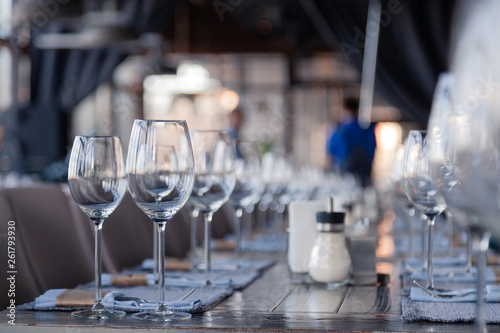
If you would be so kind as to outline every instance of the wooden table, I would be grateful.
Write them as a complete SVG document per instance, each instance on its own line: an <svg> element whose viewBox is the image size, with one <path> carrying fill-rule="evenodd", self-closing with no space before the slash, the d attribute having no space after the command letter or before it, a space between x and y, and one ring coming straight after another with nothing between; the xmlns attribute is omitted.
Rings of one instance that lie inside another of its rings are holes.
<svg viewBox="0 0 500 333"><path fill-rule="evenodd" d="M15 327L7 324L6 311L1 312L0 332L58 332L73 333L96 332L135 332L142 330L157 331L162 330L192 332L226 332L230 331L247 332L269 332L284 331L288 332L363 331L412 332L424 331L443 332L472 332L474 324L439 324L426 322L406 323L401 318L401 291L400 280L397 275L397 270L392 269L386 286L348 286L332 290L314 285L299 285L290 282L288 270L285 262L281 261L268 270L257 280L244 290L235 293L203 314L195 315L188 321L162 324L138 321L127 315L126 319L95 322L74 318L67 312L33 311L17 312ZM500 332L500 325L490 326Z"/></svg>

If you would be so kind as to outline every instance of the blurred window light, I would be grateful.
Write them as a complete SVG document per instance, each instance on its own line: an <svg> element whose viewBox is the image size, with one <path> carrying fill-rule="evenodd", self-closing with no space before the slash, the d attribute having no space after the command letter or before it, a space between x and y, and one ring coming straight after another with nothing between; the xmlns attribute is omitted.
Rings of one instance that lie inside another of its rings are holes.
<svg viewBox="0 0 500 333"><path fill-rule="evenodd" d="M181 64L178 68L176 75L169 74L153 75L148 76L144 81L144 89L145 93L159 93L182 94L196 94L215 90L220 87L220 82L215 79L211 79L208 71L203 66L196 64Z"/></svg>
<svg viewBox="0 0 500 333"><path fill-rule="evenodd" d="M227 89L223 89L220 95L219 102L221 107L224 112L228 113L232 111L238 106L240 98L238 94L235 91Z"/></svg>
<svg viewBox="0 0 500 333"><path fill-rule="evenodd" d="M384 152L393 151L396 147L401 141L402 130L401 126L397 123L391 122L382 122L377 124L375 131L377 145L377 149L379 149Z"/></svg>

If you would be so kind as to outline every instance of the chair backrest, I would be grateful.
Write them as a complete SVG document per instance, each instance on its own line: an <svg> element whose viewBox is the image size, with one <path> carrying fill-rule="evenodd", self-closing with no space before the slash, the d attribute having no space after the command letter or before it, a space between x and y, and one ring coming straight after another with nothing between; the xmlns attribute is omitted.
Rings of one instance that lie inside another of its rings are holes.
<svg viewBox="0 0 500 333"><path fill-rule="evenodd" d="M10 207L2 192L0 192L0 292L2 296L0 299L0 311L10 305L10 300L14 298L16 306L29 301L40 294L40 290L26 260L26 256L21 245L25 240L20 237L18 230L18 225ZM15 287L11 288L11 281L15 281Z"/></svg>
<svg viewBox="0 0 500 333"><path fill-rule="evenodd" d="M112 264L111 270L118 272L125 268L139 265L144 259L153 257L153 237L154 225L151 219L145 215L135 203L129 193L126 194L122 202L106 220L103 225L103 249L107 253ZM165 251L167 256L180 257L185 257L189 248L189 226L185 219L184 215L179 212L167 223L166 230L166 234Z"/></svg>
<svg viewBox="0 0 500 333"><path fill-rule="evenodd" d="M57 185L43 185L31 187L6 189L0 191L2 199L12 212L12 218L16 226L16 251L21 254L16 261L18 268L18 276L30 274L32 281L25 281L27 286L17 285L16 290L30 295L29 301L48 289L55 288L72 288L79 284L91 281L94 275L92 236L87 225L78 225L89 221L75 221L68 197Z"/></svg>

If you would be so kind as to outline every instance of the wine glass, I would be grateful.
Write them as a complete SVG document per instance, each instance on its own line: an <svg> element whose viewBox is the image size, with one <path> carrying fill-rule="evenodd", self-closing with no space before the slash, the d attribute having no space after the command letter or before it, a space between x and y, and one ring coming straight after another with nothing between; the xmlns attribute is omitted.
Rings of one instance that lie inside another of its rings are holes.
<svg viewBox="0 0 500 333"><path fill-rule="evenodd" d="M427 289L434 289L433 266L433 256L434 226L437 216L445 210L446 206L444 200L437 190L436 186L431 177L430 165L428 156L427 131L422 131L412 130L409 134L407 148L406 146L403 168L403 185L406 193L409 199L414 205L418 209L427 217L428 227L428 244L427 259L428 263L427 272Z"/></svg>
<svg viewBox="0 0 500 333"><path fill-rule="evenodd" d="M235 210L236 255L237 265L240 265L241 253L241 218L243 213L243 209L254 204L260 196L261 189L260 176L261 165L259 152L257 146L253 141L239 140L235 140L234 145L236 154L235 169L235 175L236 179L234 188L230 195L229 199Z"/></svg>
<svg viewBox="0 0 500 333"><path fill-rule="evenodd" d="M458 169L450 142L450 135L460 128L460 124L455 124L456 120L452 103L452 95L454 87L454 76L450 73L443 73L439 76L434 95L431 112L428 125L429 139L429 159L431 167L432 176L438 190L445 200L447 205L447 215L449 215L462 227L467 229L467 260L465 268L465 272L471 272L471 238L468 223L469 218L466 217L464 209L467 205L462 189L461 180L461 174ZM449 245L453 242L450 236ZM450 226L450 234L453 232Z"/></svg>
<svg viewBox="0 0 500 333"><path fill-rule="evenodd" d="M194 163L192 149L187 125L185 121L139 120L135 120L132 129L127 160L128 186L133 199L140 208L155 224L158 230L158 247L157 251L159 300L157 308L150 312L141 312L132 316L137 319L165 322L191 318L191 314L180 312L173 312L167 309L165 302L165 227L167 222L181 209L188 199L193 187L194 179Z"/></svg>
<svg viewBox="0 0 500 333"><path fill-rule="evenodd" d="M68 181L72 197L85 214L94 222L95 236L95 303L91 309L73 312L72 316L90 319L99 319L120 318L125 316L125 312L107 309L102 304L101 276L102 264L102 251L101 242L102 225L104 221L114 210L122 200L126 189L126 177L120 139L116 137L98 136L76 136L74 142L69 162Z"/></svg>
<svg viewBox="0 0 500 333"><path fill-rule="evenodd" d="M407 259L411 260L414 256L414 243L413 224L415 213L415 209L410 201L409 201L404 189L403 182L403 165L405 150L405 145L401 145L396 148L390 176L393 187L393 191L395 195L395 199L397 204L403 208L406 212L408 223L408 250Z"/></svg>
<svg viewBox="0 0 500 333"><path fill-rule="evenodd" d="M461 200L456 203L460 208L457 215L461 221L469 226L472 240L472 246L477 255L477 291L483 291L486 284L486 258L490 237L493 236L498 241L500 234L500 225L498 218L500 211L499 201L500 195L500 121L498 113L498 96L493 95L480 101L478 107L471 110L467 110L454 106L453 114L449 117L450 127L450 133L448 147L450 151L450 157L454 170L458 175L459 182L450 189L455 197L461 196ZM485 302L483 293L477 293L483 297L477 297L477 319L478 331L486 331ZM456 100L460 101L460 97L456 96Z"/></svg>
<svg viewBox="0 0 500 333"><path fill-rule="evenodd" d="M235 185L235 154L233 145L233 141L228 131L207 130L209 131L191 131L191 138L193 146L195 165L195 179L191 199L194 206L203 214L205 230L204 238L205 254L205 262L206 282L210 285L211 261L211 223L213 215L228 199Z"/></svg>

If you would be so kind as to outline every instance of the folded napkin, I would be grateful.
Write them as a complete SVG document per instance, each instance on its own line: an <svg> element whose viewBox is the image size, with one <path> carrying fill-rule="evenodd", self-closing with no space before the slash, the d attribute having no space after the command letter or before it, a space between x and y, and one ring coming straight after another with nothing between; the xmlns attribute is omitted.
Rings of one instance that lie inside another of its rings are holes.
<svg viewBox="0 0 500 333"><path fill-rule="evenodd" d="M138 273L136 274L123 274L119 275L107 274L102 274L102 286L143 286L147 285L151 286L155 285L155 278L154 274L142 273ZM189 272L176 272L174 273L170 273L165 279L165 285L175 287L201 287L206 285L205 276L198 275L194 276ZM230 287L232 282L231 278L222 276L218 277L215 278L212 282L211 280L213 286L224 287Z"/></svg>
<svg viewBox="0 0 500 333"><path fill-rule="evenodd" d="M154 274L141 273L129 274L111 274L103 273L101 276L102 282L102 286L127 286L150 285L155 285L155 278Z"/></svg>
<svg viewBox="0 0 500 333"><path fill-rule="evenodd" d="M191 268L191 263L189 259L167 258L165 260L165 268L168 270L190 270ZM146 270L153 270L155 265L155 261L151 258L147 258L149 259L145 259L141 265L141 269Z"/></svg>
<svg viewBox="0 0 500 333"><path fill-rule="evenodd" d="M441 253L446 253L448 250L449 238L442 235L435 234L434 249L434 253L438 254ZM409 250L409 242L408 237L404 235L400 235L400 237L395 237L394 240L395 249L396 253L401 254L407 253ZM420 234L419 234L413 238L413 249L414 253L421 253L422 249L422 238Z"/></svg>
<svg viewBox="0 0 500 333"><path fill-rule="evenodd" d="M211 249L217 251L235 251L236 247L236 241L234 240L220 239L215 239L211 241Z"/></svg>
<svg viewBox="0 0 500 333"><path fill-rule="evenodd" d="M48 310L64 308L72 309L90 307L94 304L94 291L88 290L62 289L51 289L35 299L34 309L39 310ZM138 295L136 294L131 296L143 298L149 301L146 303L134 300L122 301L115 299L125 295L125 291L120 291L106 292L102 299L103 305L108 308L118 309L128 311L133 311L154 310L157 306L157 289L154 288L146 293L142 292ZM166 303L167 308L176 311L191 311L199 307L200 299L185 299L180 301L172 301ZM126 296L130 296L129 291ZM21 311L24 308L20 307Z"/></svg>
<svg viewBox="0 0 500 333"><path fill-rule="evenodd" d="M242 260L238 263L236 260L230 259L213 259L211 263L214 270L220 269L221 270L233 270L237 269L248 270L258 270L258 271L266 269L274 264L274 260ZM146 258L141 264L140 269L146 271L154 269L154 260L151 258ZM180 275L189 277L189 273L183 271ZM166 275L172 275L169 271Z"/></svg>
<svg viewBox="0 0 500 333"><path fill-rule="evenodd" d="M411 301L432 302L475 302L478 295L475 288L471 288L461 289L444 292L434 292L439 295L444 296L453 296L462 295L464 296L453 298L441 298L431 295L422 289L418 287L411 287L410 296ZM483 292L486 297L486 302L492 302L490 303L500 302L500 286L494 285L487 285Z"/></svg>
<svg viewBox="0 0 500 333"><path fill-rule="evenodd" d="M35 299L35 306L38 308L65 307L71 308L76 307L90 307L94 304L95 296L95 292L88 290L62 289L51 289ZM105 307L114 307L114 298L119 294L106 291L102 291L103 297L102 302Z"/></svg>
<svg viewBox="0 0 500 333"><path fill-rule="evenodd" d="M250 240L246 240L242 242L242 247L243 251L254 252L268 253L279 252L286 252L288 241L285 235L259 235L254 239Z"/></svg>
<svg viewBox="0 0 500 333"><path fill-rule="evenodd" d="M465 253L461 253L457 256L451 257L435 257L433 261L435 267L436 266L456 266L465 265L467 261L467 257ZM421 258L409 258L405 263L413 267L421 267L423 263Z"/></svg>
<svg viewBox="0 0 500 333"><path fill-rule="evenodd" d="M457 269L456 267L438 267L434 269L434 280L437 281L462 282L475 282L477 279L477 269L473 266L469 273L464 271L452 272ZM500 281L500 270L497 268L487 267L486 272L486 282L496 282ZM414 271L411 276L411 279L421 280L427 278L427 271L420 271L416 272ZM450 272L454 273L450 276Z"/></svg>

